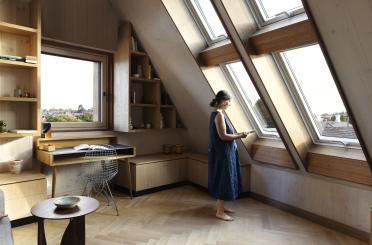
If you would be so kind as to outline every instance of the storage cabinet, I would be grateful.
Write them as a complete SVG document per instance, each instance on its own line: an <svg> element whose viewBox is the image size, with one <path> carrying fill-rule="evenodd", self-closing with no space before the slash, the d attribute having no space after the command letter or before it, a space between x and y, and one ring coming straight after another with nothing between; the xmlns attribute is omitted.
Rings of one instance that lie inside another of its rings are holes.
<svg viewBox="0 0 372 245"><path fill-rule="evenodd" d="M188 181L203 187L208 188L208 159L207 155L195 153L185 153L183 154L157 154L138 156L134 158L130 159L132 185L133 191L137 192L167 185ZM119 164L119 173L115 180L117 185L120 187L128 188L128 168L125 162ZM246 192L250 190L250 164L241 164L240 172L241 170L243 191Z"/></svg>
<svg viewBox="0 0 372 245"><path fill-rule="evenodd" d="M40 173L33 171L25 171L20 174L16 175L8 173L0 173L0 189L4 192L5 202L5 211L9 216L11 220L14 220L31 216L30 211L33 205L43 200L47 199L47 183L46 176Z"/></svg>

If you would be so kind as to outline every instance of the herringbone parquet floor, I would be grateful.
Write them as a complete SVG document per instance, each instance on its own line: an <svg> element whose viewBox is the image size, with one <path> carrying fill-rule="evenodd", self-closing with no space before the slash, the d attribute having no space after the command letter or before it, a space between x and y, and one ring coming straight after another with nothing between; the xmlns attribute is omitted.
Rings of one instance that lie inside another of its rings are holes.
<svg viewBox="0 0 372 245"><path fill-rule="evenodd" d="M126 197L117 195L120 212L120 216L115 216L113 210L102 202L102 207L95 213L86 217L86 230L87 244L96 245L100 244L105 245L133 244L150 245L190 245L199 244L210 245L214 244L221 245L238 245L247 244L278 245L282 244L287 245L334 244L341 245L368 244L361 241L334 231L274 208L248 198L239 199L231 205L236 210L235 221L231 222L220 221L214 218L214 201L208 194L190 186L185 186L148 195L137 197L132 200ZM34 223L26 226L18 227L13 230L16 245L29 245L36 244L37 227ZM62 221L46 221L47 241L49 245L59 244L62 234L68 222Z"/></svg>

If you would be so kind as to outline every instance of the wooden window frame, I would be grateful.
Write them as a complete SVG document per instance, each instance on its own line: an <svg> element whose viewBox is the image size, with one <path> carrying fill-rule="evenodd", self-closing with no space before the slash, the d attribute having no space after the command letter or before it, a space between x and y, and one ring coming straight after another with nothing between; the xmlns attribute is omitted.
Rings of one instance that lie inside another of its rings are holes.
<svg viewBox="0 0 372 245"><path fill-rule="evenodd" d="M41 50L42 54L46 54L91 61L95 61L100 63L100 72L101 76L100 81L101 81L99 93L101 121L97 122L51 122L52 126L52 131L83 131L106 130L110 128L111 123L112 103L110 102L111 98L111 87L112 55L108 53L80 47L43 40Z"/></svg>
<svg viewBox="0 0 372 245"><path fill-rule="evenodd" d="M228 36L224 37L220 37L218 38L212 39L208 31L196 10L191 2L191 0L184 0L185 4L198 27L202 34L204 38L208 45L209 46L210 46L219 42L224 42L222 41L228 40ZM194 0L197 1L199 0Z"/></svg>

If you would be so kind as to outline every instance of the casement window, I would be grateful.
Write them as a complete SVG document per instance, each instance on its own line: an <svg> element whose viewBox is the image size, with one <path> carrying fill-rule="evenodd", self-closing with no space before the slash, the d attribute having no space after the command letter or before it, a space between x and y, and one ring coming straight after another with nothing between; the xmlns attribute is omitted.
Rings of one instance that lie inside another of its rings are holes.
<svg viewBox="0 0 372 245"><path fill-rule="evenodd" d="M285 19L289 18L296 15L304 12L303 6L301 0L246 0L248 5L253 11L256 18L256 22L258 23L260 27Z"/></svg>
<svg viewBox="0 0 372 245"><path fill-rule="evenodd" d="M185 0L186 4L199 27L205 37L206 40L209 45L214 43L229 38L210 0Z"/></svg>
<svg viewBox="0 0 372 245"><path fill-rule="evenodd" d="M107 101L106 92L108 80L108 56L99 53L87 52L75 49L47 46L43 45L41 59L41 96L42 122L51 122L53 129L89 129L96 128L98 129L107 128Z"/></svg>
<svg viewBox="0 0 372 245"><path fill-rule="evenodd" d="M306 122L315 143L341 144L346 145L359 145L353 126L353 123L349 117L323 54L320 45L314 45L303 47L281 52L274 55L278 64L281 69L290 90L303 117Z"/></svg>
<svg viewBox="0 0 372 245"><path fill-rule="evenodd" d="M238 97L250 118L252 123L259 132L259 136L264 137L279 137L273 121L263 102L257 92L241 61L224 65L224 70L231 84L235 91L235 93Z"/></svg>

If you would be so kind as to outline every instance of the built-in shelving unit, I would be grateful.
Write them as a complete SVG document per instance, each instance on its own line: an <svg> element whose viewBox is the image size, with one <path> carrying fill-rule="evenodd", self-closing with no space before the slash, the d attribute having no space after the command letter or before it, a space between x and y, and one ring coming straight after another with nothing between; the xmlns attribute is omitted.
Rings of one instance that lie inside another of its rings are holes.
<svg viewBox="0 0 372 245"><path fill-rule="evenodd" d="M114 128L116 131L137 133L157 130L174 129L184 128L179 118L177 121L177 111L165 89L162 85L161 80L152 66L150 58L143 48L130 23L124 23L121 27L119 34L119 48L115 56L115 82L114 86L115 90L114 103Z"/></svg>
<svg viewBox="0 0 372 245"><path fill-rule="evenodd" d="M31 0L27 1L21 0L4 0L0 2L0 41L1 45L0 50L0 120L4 120L7 125L7 130L15 129L20 130L30 131L30 133L1 133L0 138L8 138L40 135L40 83L39 79L40 75L41 32L40 0ZM36 64L23 62L27 56L35 57ZM7 60L3 56L13 56ZM14 60L16 56L23 59Z"/></svg>

